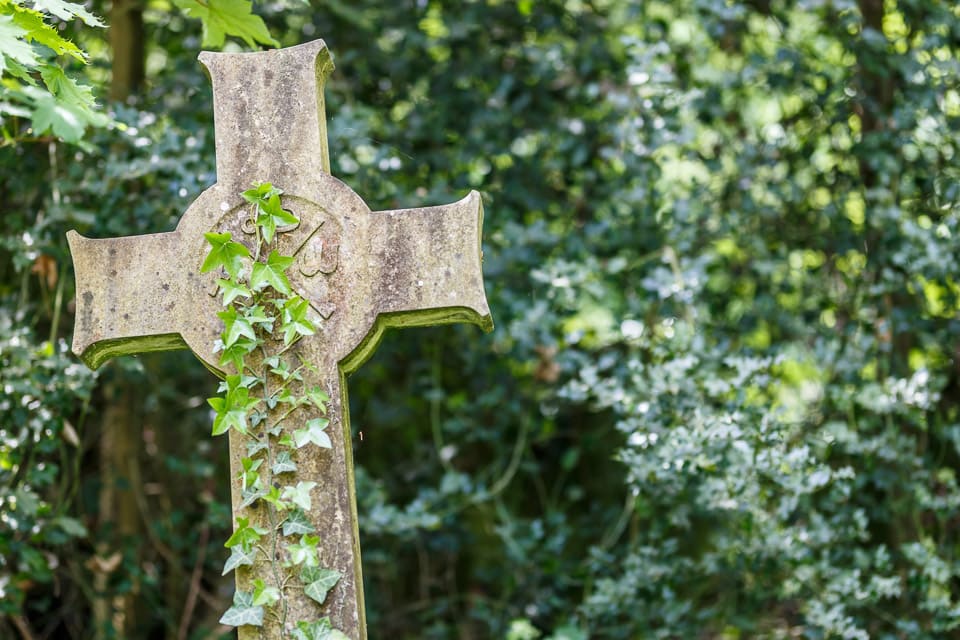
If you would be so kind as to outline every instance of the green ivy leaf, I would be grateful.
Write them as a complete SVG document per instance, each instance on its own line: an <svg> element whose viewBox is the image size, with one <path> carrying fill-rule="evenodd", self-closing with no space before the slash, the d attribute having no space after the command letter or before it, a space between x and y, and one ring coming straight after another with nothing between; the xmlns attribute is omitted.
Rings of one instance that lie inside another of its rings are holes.
<svg viewBox="0 0 960 640"><path fill-rule="evenodd" d="M237 342L224 349L220 361L220 365L231 365L238 372L242 371L245 363L245 357L251 353L257 348L259 341L241 337Z"/></svg>
<svg viewBox="0 0 960 640"><path fill-rule="evenodd" d="M314 566L318 566L319 562L317 552L317 545L319 542L319 536L302 535L300 543L291 543L287 545L287 550L290 555L290 564L295 565Z"/></svg>
<svg viewBox="0 0 960 640"><path fill-rule="evenodd" d="M253 188L245 191L241 194L243 198L252 204L257 204L261 201L275 195L280 195L284 192L280 189L275 187L269 182L256 183Z"/></svg>
<svg viewBox="0 0 960 640"><path fill-rule="evenodd" d="M277 47L279 43L271 37L262 19L252 13L252 3L248 0L212 0L202 3L195 0L174 0L174 4L183 10L191 17L200 19L203 25L203 47L221 48L227 35L242 38L250 48L255 48L257 42Z"/></svg>
<svg viewBox="0 0 960 640"><path fill-rule="evenodd" d="M267 530L254 526L250 526L248 518L237 517L237 526L234 532L227 541L224 546L228 548L239 546L245 549L249 549L259 541L261 537L267 533Z"/></svg>
<svg viewBox="0 0 960 640"><path fill-rule="evenodd" d="M263 458L257 459L248 457L241 460L242 469L239 475L242 480L242 488L247 489L248 487L255 486L260 477L258 471L263 462Z"/></svg>
<svg viewBox="0 0 960 640"><path fill-rule="evenodd" d="M277 456L271 470L274 475L278 475L286 473L296 472L298 468L296 464L293 460L290 452L286 451L282 451Z"/></svg>
<svg viewBox="0 0 960 640"><path fill-rule="evenodd" d="M293 509L283 523L282 530L284 536L295 535L313 534L316 530L303 511L299 509Z"/></svg>
<svg viewBox="0 0 960 640"><path fill-rule="evenodd" d="M222 336L223 343L225 348L229 348L234 344L242 337L255 341L256 335L252 324L245 316L238 314L237 309L229 306L226 310L216 313L224 322L225 327Z"/></svg>
<svg viewBox="0 0 960 640"><path fill-rule="evenodd" d="M293 406L300 404L300 398L292 393L288 387L284 387L271 398L277 403L282 403L289 404Z"/></svg>
<svg viewBox="0 0 960 640"><path fill-rule="evenodd" d="M264 491L259 486L255 486L241 491L241 495L242 499L239 505L240 509L246 508L254 503L265 495ZM259 479L257 484L259 485Z"/></svg>
<svg viewBox="0 0 960 640"><path fill-rule="evenodd" d="M208 399L208 403L216 412L213 427L213 435L219 435L226 432L232 428L241 433L247 433L247 415L259 403L259 399L255 397L250 398L249 389L241 384L241 377L235 374L226 376L227 392L223 398L216 397Z"/></svg>
<svg viewBox="0 0 960 640"><path fill-rule="evenodd" d="M292 640L349 640L349 638L339 630L333 629L328 617L324 617L319 620L307 622L308 621L299 621L296 627L291 634Z"/></svg>
<svg viewBox="0 0 960 640"><path fill-rule="evenodd" d="M270 372L279 377L284 381L287 381L291 379L298 380L302 380L302 377L298 369L291 369L289 363L285 360L277 359L277 362L271 366Z"/></svg>
<svg viewBox="0 0 960 640"><path fill-rule="evenodd" d="M225 575L239 566L252 566L259 551L255 548L244 549L241 545L231 547L231 553L226 562L221 575Z"/></svg>
<svg viewBox="0 0 960 640"><path fill-rule="evenodd" d="M290 507L289 503L283 500L279 488L273 485L270 490L270 491L262 495L262 499L271 504L278 510L284 511Z"/></svg>
<svg viewBox="0 0 960 640"><path fill-rule="evenodd" d="M258 606L262 605L271 606L280 600L280 593L278 587L267 585L263 580L258 578L253 581L254 588L253 593L253 605Z"/></svg>
<svg viewBox="0 0 960 640"><path fill-rule="evenodd" d="M278 226L294 225L299 222L298 218L290 212L283 209L280 200L280 196L283 192L268 182L257 184L253 188L242 193L243 198L255 205L257 214L255 222L262 230L264 239L269 244L272 240Z"/></svg>
<svg viewBox="0 0 960 640"><path fill-rule="evenodd" d="M332 589L340 579L342 575L339 571L317 567L305 567L301 572L301 580L304 585L304 593L311 598L320 604L323 604L330 589Z"/></svg>
<svg viewBox="0 0 960 640"><path fill-rule="evenodd" d="M244 317L250 324L259 324L269 329L273 325L275 318L266 314L262 305L255 305L244 310Z"/></svg>
<svg viewBox="0 0 960 640"><path fill-rule="evenodd" d="M284 487L282 495L284 500L289 500L302 509L306 511L310 510L312 505L310 491L318 484L313 481L299 481L295 487L289 486Z"/></svg>
<svg viewBox="0 0 960 640"><path fill-rule="evenodd" d="M246 443L246 448L248 457L253 457L263 451L269 449L269 444L265 441L254 439Z"/></svg>
<svg viewBox="0 0 960 640"><path fill-rule="evenodd" d="M325 416L327 412L327 405L330 399L327 393L320 386L315 386L307 391L306 396L316 407L320 409Z"/></svg>
<svg viewBox="0 0 960 640"><path fill-rule="evenodd" d="M262 290L269 285L284 295L290 295L291 291L289 282L284 271L293 264L293 258L281 255L274 249L269 255L266 263L258 262L253 265L250 281L251 287L256 291Z"/></svg>
<svg viewBox="0 0 960 640"><path fill-rule="evenodd" d="M231 280L218 279L217 284L223 296L223 305L228 306L238 298L248 298L253 294L248 288L241 283L238 283Z"/></svg>
<svg viewBox="0 0 960 640"><path fill-rule="evenodd" d="M243 258L249 258L250 254L248 249L242 244L232 241L231 233L204 233L205 238L211 246L210 250L201 266L200 273L206 273L222 266L233 279L237 279L243 266Z"/></svg>
<svg viewBox="0 0 960 640"><path fill-rule="evenodd" d="M295 225L299 220L290 212L283 209L281 203L279 195L275 194L264 200L257 203L258 216L255 222L260 226L264 234L264 238L267 243L271 242L278 226Z"/></svg>
<svg viewBox="0 0 960 640"><path fill-rule="evenodd" d="M290 345L297 336L312 335L316 332L316 328L307 316L310 307L308 302L304 299L298 296L293 296L284 305L282 312L282 321L281 328L284 333L284 344Z"/></svg>
<svg viewBox="0 0 960 640"><path fill-rule="evenodd" d="M219 620L221 624L237 627L247 625L260 627L263 623L264 613L264 608L261 606L253 606L253 593L243 592L238 589L235 593L233 606L229 608Z"/></svg>
<svg viewBox="0 0 960 640"><path fill-rule="evenodd" d="M239 546L248 549L257 543L264 532L256 527L250 527L250 518L237 518L237 528L222 546L229 548Z"/></svg>
<svg viewBox="0 0 960 640"><path fill-rule="evenodd" d="M328 425L330 421L325 418L316 418L308 420L305 427L294 431L294 438L295 444L298 449L308 444L312 443L322 448L332 449L332 443L330 437L324 430Z"/></svg>

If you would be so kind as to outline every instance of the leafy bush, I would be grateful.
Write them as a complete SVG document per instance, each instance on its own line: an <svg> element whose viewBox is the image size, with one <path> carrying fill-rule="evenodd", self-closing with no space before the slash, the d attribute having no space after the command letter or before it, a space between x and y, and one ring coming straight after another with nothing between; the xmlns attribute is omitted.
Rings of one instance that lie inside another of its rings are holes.
<svg viewBox="0 0 960 640"><path fill-rule="evenodd" d="M326 3L314 10L265 11L264 22L284 45L324 35L338 63L327 93L333 171L377 209L448 202L473 187L484 190L486 287L497 330L487 337L461 326L395 333L350 382L370 635L393 638L945 638L960 627L958 532L960 433L957 356L960 99L960 8L911 0L598 2L430 2L412 4ZM62 229L79 224L102 236L164 230L212 177L209 112L194 61L201 28L172 14L149 16L154 57L162 58L138 108L119 119L143 133L101 132L82 161L68 162L75 151L23 143L4 157L0 186L10 209L0 269L0 296L11 317L22 298L37 318L28 334L25 314L0 332L29 342L18 368L64 357L44 339L65 334L24 233L63 269ZM149 548L125 555L110 588L134 583L172 635L183 618L198 636L215 629L203 613L229 601L230 585L216 578L225 554L212 543L200 544L196 526L226 527L224 452L208 445L189 409L207 379L178 360L149 358L136 374L156 424L177 425L162 455L140 454L152 481L198 482L222 502L199 503L194 489L156 487L154 528L173 541L170 557ZM65 373L54 388L79 390L52 415L73 416L91 383L88 374L59 365ZM186 615L181 554L187 568L201 566L201 613ZM57 540L28 540L40 555L77 544L41 509L36 513ZM60 602L53 586L36 585L36 608L19 610L29 623ZM0 456L0 474L19 453L17 438ZM52 158L61 169L56 202L49 179ZM96 458L80 472L90 493ZM60 579L82 585L83 568ZM0 531L0 548L16 537Z"/></svg>

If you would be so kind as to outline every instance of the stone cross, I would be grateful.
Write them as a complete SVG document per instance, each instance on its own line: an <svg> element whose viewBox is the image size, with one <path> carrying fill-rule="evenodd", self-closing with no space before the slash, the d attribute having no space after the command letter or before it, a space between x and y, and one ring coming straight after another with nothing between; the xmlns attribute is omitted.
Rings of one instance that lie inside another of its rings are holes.
<svg viewBox="0 0 960 640"><path fill-rule="evenodd" d="M189 347L214 373L225 374L213 349L223 327L216 314L222 307L216 293L216 273L199 273L208 248L203 233L232 231L234 239L252 245L248 206L239 195L254 183L269 182L284 190L283 206L300 217L299 225L278 232L279 252L296 258L288 274L294 291L309 302L317 333L296 343L301 356L318 366L309 384L322 386L331 398L328 413L333 448L298 459L298 479L316 481L309 517L320 535L320 563L343 574L322 606L296 592L289 594L288 620L313 620L325 615L350 638L362 640L366 635L351 439L345 377L371 355L386 328L466 322L493 329L483 286L480 251L482 204L476 192L451 205L372 212L355 192L331 175L326 136L324 81L334 67L323 40L286 49L238 54L204 52L199 56L213 80L217 181L189 206L173 232L111 239L88 239L72 231L67 235L75 267L77 300L73 351L94 369L113 356ZM241 513L240 461L245 455L244 437L229 431L233 514ZM263 630L240 626L240 638L280 638L283 632L267 619ZM265 571L263 563L237 572L237 587L249 591L252 579Z"/></svg>

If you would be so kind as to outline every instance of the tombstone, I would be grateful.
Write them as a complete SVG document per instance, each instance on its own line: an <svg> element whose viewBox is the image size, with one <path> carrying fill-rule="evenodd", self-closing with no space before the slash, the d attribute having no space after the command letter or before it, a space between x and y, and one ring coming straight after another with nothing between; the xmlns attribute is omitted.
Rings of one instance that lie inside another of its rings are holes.
<svg viewBox="0 0 960 640"><path fill-rule="evenodd" d="M223 308L215 294L217 273L199 273L208 248L203 233L230 231L239 240L251 231L245 222L249 205L239 195L254 183L269 182L284 190L283 206L301 218L298 226L278 232L279 251L297 259L288 274L294 291L308 301L317 333L296 343L301 356L318 366L310 383L320 385L330 397L328 413L332 449L315 449L317 455L301 456L297 479L317 482L308 516L320 535L320 562L343 575L321 606L300 593L289 595L289 620L312 620L325 616L351 639L366 639L352 452L345 378L371 355L386 328L465 322L493 329L483 287L480 246L483 205L476 191L451 205L372 212L358 195L330 174L323 89L333 65L323 40L286 49L237 54L203 52L199 57L211 76L214 99L217 182L195 199L172 232L112 239L87 239L72 231L67 235L75 267L77 300L73 350L92 369L119 355L188 348L213 372L224 375L213 347L224 326L216 314ZM240 459L245 456L244 437L230 430L231 483L234 518L250 511L241 507ZM277 623L268 621L262 629L240 626L240 638L281 638ZM263 559L237 573L237 587L249 592L252 580L265 572Z"/></svg>

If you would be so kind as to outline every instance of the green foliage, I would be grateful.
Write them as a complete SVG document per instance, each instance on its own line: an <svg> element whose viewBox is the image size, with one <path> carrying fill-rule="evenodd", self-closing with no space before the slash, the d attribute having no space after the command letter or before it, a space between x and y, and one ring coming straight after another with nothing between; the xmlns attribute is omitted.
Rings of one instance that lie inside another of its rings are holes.
<svg viewBox="0 0 960 640"><path fill-rule="evenodd" d="M49 136L90 149L83 138L90 127L107 127L114 123L97 103L92 87L77 80L80 73L74 67L89 63L89 54L69 38L61 27L80 24L96 28L106 27L105 23L81 3L59 0L34 0L32 10L21 0L1 0L0 5L0 78L3 82L3 93L0 97L0 133L7 144L25 140L38 140ZM223 47L227 36L241 38L251 49L260 45L279 46L260 16L253 14L251 0L176 0L174 4L188 16L199 19L203 28L203 46L218 48Z"/></svg>
<svg viewBox="0 0 960 640"><path fill-rule="evenodd" d="M76 552L76 545L90 534L81 522L69 514L74 495L59 492L60 487L78 482L80 436L86 414L85 398L89 396L96 377L68 357L64 342L33 344L28 330L13 325L10 317L0 317L0 450L0 615L14 615L23 610L30 586L35 583L52 584L55 578L59 555Z"/></svg>
<svg viewBox="0 0 960 640"><path fill-rule="evenodd" d="M263 625L265 609L262 605L255 604L255 598L254 594L237 590L234 595L233 605L228 609L220 619L219 622L223 624L236 627L246 625L260 627Z"/></svg>
<svg viewBox="0 0 960 640"><path fill-rule="evenodd" d="M319 388L305 386L301 370L314 368L302 360L292 369L290 348L302 335L312 335L316 329L308 315L308 303L292 293L286 274L294 260L274 249L278 226L296 226L300 221L281 206L282 190L264 182L241 194L251 205L250 224L255 231L252 249L232 240L231 234L206 233L210 249L200 269L203 273L222 268L228 277L217 281L226 310L218 314L225 324L218 346L224 351L220 365L232 367L235 373L226 375L220 389L224 396L207 399L214 411L213 436L233 431L247 438L247 456L241 460L242 509L265 503L268 527L256 526L249 517L237 516L236 528L224 545L232 550L222 573L256 566L257 557L264 558L272 583L255 577L252 594L237 590L233 604L220 619L221 624L263 626L265 611L277 617L280 630L302 621L288 622L286 600L291 589L300 588L309 597L322 604L328 591L340 580L340 572L319 567L318 545L320 540L306 514L312 507L311 493L319 483L301 480L287 485L279 476L295 471L298 451L310 445L328 449L333 445L324 430L330 422L324 417L300 418L306 427L285 434L284 420L306 405L325 414L329 397ZM320 633L309 626L303 628L304 633ZM303 566L299 572L281 568ZM299 577L299 585L289 579Z"/></svg>
<svg viewBox="0 0 960 640"><path fill-rule="evenodd" d="M772 2L444 2L420 3L322 3L316 7L257 5L266 25L284 46L324 36L338 63L327 93L332 171L378 209L445 203L473 187L484 191L484 272L497 330L487 338L461 327L387 335L374 358L349 381L370 637L443 639L455 637L625 638L948 638L957 634L960 383L956 368L960 114L958 9L951 4L908 1ZM214 180L209 95L195 62L203 25L175 12L150 12L151 82L137 109L117 109L126 130L86 131L89 152L19 142L0 157L6 229L0 241L0 303L13 322L0 335L34 354L69 326L72 291L61 234L69 227L100 237L170 230L188 203ZM201 600L189 626L202 637L228 607L217 547L227 534L225 450L204 436L200 367L146 357L116 374L143 380L149 421L163 426L156 456L141 454L153 517L148 536L127 547L103 591L112 599L133 592L157 614L128 638L177 634L193 566L202 567ZM79 499L55 482L36 492L86 529L68 537L47 517L42 528L67 540L34 538L0 527L0 558L17 557L19 577L48 564L10 600L27 621L78 636L98 600L88 592L94 545L105 538L97 518L94 436L77 417L85 401L97 412L108 400L85 392L60 406L79 435ZM296 547L299 580L317 532L293 504L279 529ZM72 444L41 437L23 481L35 489ZM256 469L290 485L296 450ZM103 73L89 64L66 75L102 94ZM251 305L253 289L246 284L222 287L225 304ZM46 397L30 375L36 358L27 355L17 380L32 398ZM252 339L240 334L222 355L236 369ZM65 388L86 371L50 367L53 387ZM3 96L24 114L4 118L6 131L29 116L36 103ZM334 637L320 620L294 629L296 638ZM249 498L268 504L278 496L252 474ZM277 361L269 371L296 386L298 363ZM74 40L92 53L104 50L99 29ZM264 303L261 313L291 325L280 307ZM49 287L47 263L65 276ZM216 486L218 503L196 499ZM247 457L265 459L258 441ZM18 633L0 618L0 635ZM55 289L65 281L59 313ZM197 536L212 526L209 545Z"/></svg>
<svg viewBox="0 0 960 640"><path fill-rule="evenodd" d="M92 27L103 27L104 23L81 4L59 0L38 0L32 9L26 8L20 0L3 0L0 4L0 73L4 86L4 92L0 101L0 130L6 142L21 136L16 120L25 117L31 124L33 137L49 133L68 142L80 143L88 126L103 127L110 123L110 119L99 112L90 86L81 84L65 74L57 57L64 56L77 63L86 64L87 56L78 46L60 33L52 23L57 19L68 22L76 20Z"/></svg>
<svg viewBox="0 0 960 640"><path fill-rule="evenodd" d="M241 38L250 48L255 48L257 43L278 46L278 42L271 37L263 20L252 13L252 2L248 0L174 0L174 4L192 17L200 19L203 25L203 46L218 48L223 47L227 35Z"/></svg>

